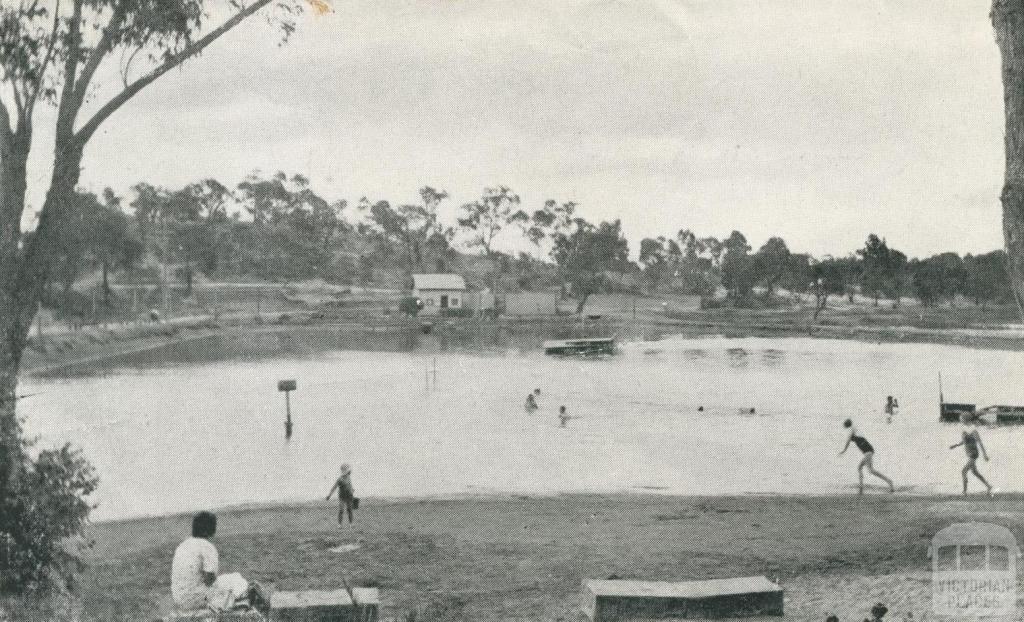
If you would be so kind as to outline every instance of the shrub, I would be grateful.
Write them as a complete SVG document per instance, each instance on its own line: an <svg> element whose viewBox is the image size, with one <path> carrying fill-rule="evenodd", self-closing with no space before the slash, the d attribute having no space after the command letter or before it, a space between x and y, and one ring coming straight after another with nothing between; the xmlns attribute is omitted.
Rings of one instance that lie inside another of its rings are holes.
<svg viewBox="0 0 1024 622"><path fill-rule="evenodd" d="M417 298L412 296L402 297L398 305L398 310L402 313L414 318L423 307L423 303Z"/></svg>
<svg viewBox="0 0 1024 622"><path fill-rule="evenodd" d="M29 456L27 443L19 439L21 447L10 453L20 454L0 501L0 592L18 594L55 587L72 588L75 575L83 569L81 553L88 545L82 535L92 506L86 498L95 490L98 480L92 467L80 452L66 445L59 449L40 451L34 459Z"/></svg>

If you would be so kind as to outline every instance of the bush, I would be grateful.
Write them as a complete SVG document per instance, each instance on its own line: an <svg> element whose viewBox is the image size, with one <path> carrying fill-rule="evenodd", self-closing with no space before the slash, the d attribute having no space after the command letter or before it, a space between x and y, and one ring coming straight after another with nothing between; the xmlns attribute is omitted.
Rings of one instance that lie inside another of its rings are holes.
<svg viewBox="0 0 1024 622"><path fill-rule="evenodd" d="M21 459L16 459L14 471L0 500L0 593L19 594L55 587L72 588L75 575L83 569L81 553L89 544L83 539L83 530L93 506L85 499L95 490L98 480L92 467L80 452L66 445L59 449L40 451L35 459L29 457L27 443L18 439Z"/></svg>
<svg viewBox="0 0 1024 622"><path fill-rule="evenodd" d="M398 310L402 313L414 318L423 307L423 303L417 298L412 296L402 297L398 305Z"/></svg>

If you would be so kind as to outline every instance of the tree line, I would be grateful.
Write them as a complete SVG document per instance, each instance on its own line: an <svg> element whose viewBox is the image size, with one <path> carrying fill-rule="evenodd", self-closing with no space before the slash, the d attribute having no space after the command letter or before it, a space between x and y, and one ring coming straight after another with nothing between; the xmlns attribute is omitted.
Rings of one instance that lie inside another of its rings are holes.
<svg viewBox="0 0 1024 622"><path fill-rule="evenodd" d="M875 234L868 235L863 246L844 256L817 257L792 251L781 237L771 237L756 250L739 230L722 239L682 229L676 235L642 239L634 262L619 221L593 223L579 215L577 203L550 200L531 213L522 208L520 197L507 186L485 187L479 199L461 205L454 223L446 224L437 212L449 193L426 185L419 190L417 202L401 203L363 198L351 209L345 200L330 201L316 192L307 177L279 172L272 175L251 174L233 188L209 178L173 190L140 182L129 201L106 189L100 196L79 191L61 237L51 288L65 298L83 272L98 270L105 304L111 301L110 272L177 279L189 297L196 272L210 278L253 278L277 281L317 278L338 282L373 284L380 268L404 275L408 287L413 273L453 270L466 255L457 249L476 250L489 265L480 285L505 289L559 286L582 307L592 293L609 290L690 294L713 300L722 291L726 302L738 306L780 303L780 290L798 298L813 297L818 312L835 296L863 295L878 305L883 298L897 307L909 296L928 306L963 297L981 306L1012 300L1004 251L962 256L949 252L913 260ZM520 239L536 252L506 253L495 245ZM174 274L153 274L169 264Z"/></svg>
<svg viewBox="0 0 1024 622"><path fill-rule="evenodd" d="M993 302L1012 301L1005 251L999 250L977 255L946 252L921 259L911 258L875 234L870 234L862 247L845 256L815 258L808 254L792 252L781 237L771 237L756 252L741 232L733 231L724 241L711 237L699 237L689 230L682 230L673 238L659 237L642 240L638 260L649 292L664 288L708 297L723 288L727 298L739 305L751 303L756 287L762 299L770 302L780 288L798 296L814 295L819 313L831 295L853 297L856 292L873 299L875 305L885 298L898 308L904 298L913 297L926 307L963 296L981 307Z"/></svg>

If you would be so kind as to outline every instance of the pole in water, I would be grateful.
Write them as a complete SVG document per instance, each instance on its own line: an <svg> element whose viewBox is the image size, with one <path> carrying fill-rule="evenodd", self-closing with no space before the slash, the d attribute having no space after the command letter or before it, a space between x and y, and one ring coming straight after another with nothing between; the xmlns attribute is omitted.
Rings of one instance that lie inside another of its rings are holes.
<svg viewBox="0 0 1024 622"><path fill-rule="evenodd" d="M433 359L433 388L436 389L437 387L437 360L435 356Z"/></svg>
<svg viewBox="0 0 1024 622"><path fill-rule="evenodd" d="M290 413L290 392L297 388L297 381L293 379L291 380L282 380L278 382L278 390L285 393L286 401L285 439L288 440L292 437L293 425Z"/></svg>

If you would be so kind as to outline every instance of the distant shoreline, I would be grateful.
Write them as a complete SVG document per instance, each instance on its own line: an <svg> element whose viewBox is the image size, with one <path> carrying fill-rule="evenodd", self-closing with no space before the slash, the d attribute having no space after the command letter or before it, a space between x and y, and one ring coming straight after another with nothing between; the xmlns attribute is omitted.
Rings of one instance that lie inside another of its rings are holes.
<svg viewBox="0 0 1024 622"><path fill-rule="evenodd" d="M129 324L106 328L94 327L42 339L42 348L36 342L27 350L22 365L22 373L36 378L74 368L100 367L115 360L212 337L319 331L416 331L420 321L432 321L438 335L447 331L453 336L470 329L496 330L528 328L532 330L570 330L579 324L574 316L505 317L494 320L379 318L345 319L329 318L314 312L265 314L258 322L251 318L235 318L229 321L218 321L205 317L165 324ZM653 316L638 317L609 316L589 325L591 329L618 333L620 341L640 341L653 336L681 335L691 337L720 335L729 338L756 337L805 337L891 343L925 343L1011 351L1024 351L1024 329L986 328L924 328L906 325L869 326L851 323L842 316L825 318L816 325L788 314L753 313L746 315L716 310L680 314L672 318Z"/></svg>

